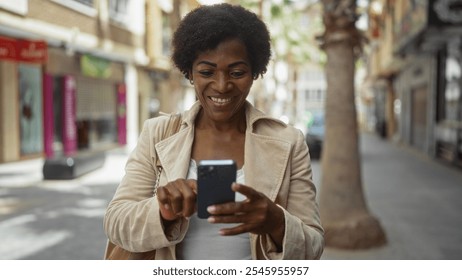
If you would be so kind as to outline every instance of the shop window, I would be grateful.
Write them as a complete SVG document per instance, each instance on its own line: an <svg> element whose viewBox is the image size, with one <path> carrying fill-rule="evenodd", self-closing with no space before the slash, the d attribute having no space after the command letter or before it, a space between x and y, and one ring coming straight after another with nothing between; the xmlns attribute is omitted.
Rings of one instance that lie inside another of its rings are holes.
<svg viewBox="0 0 462 280"><path fill-rule="evenodd" d="M445 89L444 93L445 101L445 119L447 120L462 121L462 117L461 112L462 110L460 102L461 98L461 85L462 69L461 65L462 65L460 49L458 48L460 45L460 39L458 40L454 40L449 44L448 49L448 55L446 60L445 79Z"/></svg>
<svg viewBox="0 0 462 280"><path fill-rule="evenodd" d="M43 131L42 116L43 112L42 107L42 72L39 66L20 64L19 67L19 98L20 142L21 155L31 155L41 153L43 150Z"/></svg>
<svg viewBox="0 0 462 280"><path fill-rule="evenodd" d="M91 148L89 149L104 147L117 143L116 101L116 85L109 81L83 77L77 77L77 104L76 108L78 143L79 150Z"/></svg>
<svg viewBox="0 0 462 280"><path fill-rule="evenodd" d="M462 82L462 38L453 38L448 44L447 51L447 55L445 63L443 80L444 88L443 104L442 105L444 112L444 118L442 124L438 127L440 131L438 137L438 150L441 151L440 156L462 167L462 98L461 94ZM449 135L452 137L447 137Z"/></svg>

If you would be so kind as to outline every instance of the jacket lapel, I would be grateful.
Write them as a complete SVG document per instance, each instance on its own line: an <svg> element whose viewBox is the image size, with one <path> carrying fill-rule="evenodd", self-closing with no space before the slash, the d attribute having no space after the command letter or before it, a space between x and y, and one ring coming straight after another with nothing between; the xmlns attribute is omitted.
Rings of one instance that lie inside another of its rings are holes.
<svg viewBox="0 0 462 280"><path fill-rule="evenodd" d="M245 181L247 185L266 195L274 202L281 185L287 165L290 152L290 144L277 139L268 138L253 134L248 134L246 137L245 160L244 167Z"/></svg>
<svg viewBox="0 0 462 280"><path fill-rule="evenodd" d="M282 183L289 159L291 146L289 142L280 138L265 135L265 133L259 134L257 120L269 119L264 114L250 105L247 111L247 126L245 148L245 159L244 167L245 181L247 185L263 193L274 202ZM275 125L286 125L281 123ZM278 121L273 119L271 120Z"/></svg>
<svg viewBox="0 0 462 280"><path fill-rule="evenodd" d="M172 136L157 143L155 147L157 155L165 173L167 181L171 181L180 178L186 178L188 172L191 154L192 142L193 144L194 130L190 127L181 130Z"/></svg>
<svg viewBox="0 0 462 280"><path fill-rule="evenodd" d="M178 132L172 136L159 142L155 146L155 148L157 155L165 173L167 182L180 178L186 178L189 168L190 161L193 141L194 141L194 121L201 107L199 102L195 102L191 108L182 114L182 123Z"/></svg>

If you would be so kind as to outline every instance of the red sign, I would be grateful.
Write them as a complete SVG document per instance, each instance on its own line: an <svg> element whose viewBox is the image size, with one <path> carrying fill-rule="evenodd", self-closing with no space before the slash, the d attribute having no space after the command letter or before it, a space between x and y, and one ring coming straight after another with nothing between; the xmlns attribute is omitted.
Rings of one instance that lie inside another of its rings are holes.
<svg viewBox="0 0 462 280"><path fill-rule="evenodd" d="M8 59L15 60L17 56L16 45L16 40L2 37L0 37L0 59Z"/></svg>
<svg viewBox="0 0 462 280"><path fill-rule="evenodd" d="M4 37L0 37L0 59L14 60L16 61L41 64L46 63L47 59L47 45L45 41L38 41L18 40Z"/></svg>

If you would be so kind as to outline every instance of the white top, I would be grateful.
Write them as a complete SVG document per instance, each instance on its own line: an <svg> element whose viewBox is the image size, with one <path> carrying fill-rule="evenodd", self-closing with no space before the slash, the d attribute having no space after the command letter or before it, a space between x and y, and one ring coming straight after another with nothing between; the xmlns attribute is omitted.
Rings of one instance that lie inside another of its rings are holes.
<svg viewBox="0 0 462 280"><path fill-rule="evenodd" d="M251 255L249 234L245 233L234 236L221 236L218 231L223 228L231 228L238 224L211 224L205 219L199 219L196 214L190 217L188 231L183 241L176 246L176 255L178 260L230 260L251 259ZM187 179L193 179L197 180L197 169L196 162L191 158ZM245 179L243 169L237 170L237 176L236 183L245 184ZM236 201L242 201L246 197L236 192Z"/></svg>

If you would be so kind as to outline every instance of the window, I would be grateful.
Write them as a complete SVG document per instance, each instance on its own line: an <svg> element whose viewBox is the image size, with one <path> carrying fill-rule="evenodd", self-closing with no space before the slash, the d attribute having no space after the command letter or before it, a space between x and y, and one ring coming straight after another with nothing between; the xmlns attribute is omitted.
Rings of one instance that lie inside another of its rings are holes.
<svg viewBox="0 0 462 280"><path fill-rule="evenodd" d="M64 6L68 8L76 11L93 17L97 15L97 9L96 11L94 0L52 0L52 1Z"/></svg>
<svg viewBox="0 0 462 280"><path fill-rule="evenodd" d="M447 49L447 55L445 59L443 82L442 101L443 119L462 122L462 98L461 94L462 88L462 71L461 38L454 38L449 43Z"/></svg>
<svg viewBox="0 0 462 280"><path fill-rule="evenodd" d="M94 7L94 0L73 0L75 1L88 6L90 7Z"/></svg>
<svg viewBox="0 0 462 280"><path fill-rule="evenodd" d="M42 153L43 140L42 102L42 70L40 66L25 64L19 64L19 105L20 139L21 155L27 155Z"/></svg>
<svg viewBox="0 0 462 280"><path fill-rule="evenodd" d="M162 55L167 56L171 55L170 54L170 43L172 35L171 25L170 18L170 14L166 13L167 12L162 11Z"/></svg>
<svg viewBox="0 0 462 280"><path fill-rule="evenodd" d="M114 20L119 23L121 23L125 25L127 25L128 15L129 14L128 10L129 4L129 0L109 0L109 12L110 18Z"/></svg>

